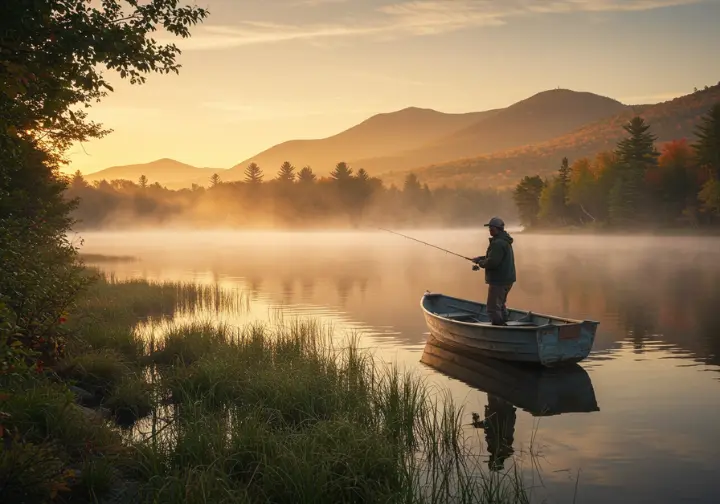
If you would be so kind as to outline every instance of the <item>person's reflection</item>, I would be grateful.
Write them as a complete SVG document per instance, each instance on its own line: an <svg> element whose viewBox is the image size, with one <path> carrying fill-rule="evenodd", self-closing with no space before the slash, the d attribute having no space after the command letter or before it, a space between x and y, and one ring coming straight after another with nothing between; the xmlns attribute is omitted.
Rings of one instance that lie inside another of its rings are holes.
<svg viewBox="0 0 720 504"><path fill-rule="evenodd" d="M346 276L342 276L336 280L336 287L340 305L344 308L346 304L349 294L353 286L354 279Z"/></svg>
<svg viewBox="0 0 720 504"><path fill-rule="evenodd" d="M311 301L314 294L314 277L304 277L301 282L301 294L303 301Z"/></svg>
<svg viewBox="0 0 720 504"><path fill-rule="evenodd" d="M282 300L283 304L292 304L294 296L294 284L292 279L284 278L282 281Z"/></svg>
<svg viewBox="0 0 720 504"><path fill-rule="evenodd" d="M504 461L514 453L513 447L516 416L516 408L511 404L497 396L488 394L488 402L485 408L485 419L480 422L474 413L473 425L484 430L489 453L488 466L491 471L499 471L504 469Z"/></svg>

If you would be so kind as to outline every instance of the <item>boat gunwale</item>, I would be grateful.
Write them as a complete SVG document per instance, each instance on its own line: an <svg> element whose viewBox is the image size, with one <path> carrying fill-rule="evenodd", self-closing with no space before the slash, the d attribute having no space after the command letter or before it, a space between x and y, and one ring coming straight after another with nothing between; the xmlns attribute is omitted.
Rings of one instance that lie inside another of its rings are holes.
<svg viewBox="0 0 720 504"><path fill-rule="evenodd" d="M465 322L456 320L441 316L428 310L424 305L425 298L430 297L443 297L458 301L482 305L483 303L432 292L426 291L421 298L421 309L428 315L439 320L453 322L451 323L472 327L490 327L494 330L531 331L536 331L550 327L558 327L557 325L549 323L548 324L533 326L503 326L471 322ZM531 313L536 316L547 318L550 320L556 320L578 325L589 324L599 325L599 321L589 320L587 319L583 320L560 317L517 309L510 309L518 312Z"/></svg>

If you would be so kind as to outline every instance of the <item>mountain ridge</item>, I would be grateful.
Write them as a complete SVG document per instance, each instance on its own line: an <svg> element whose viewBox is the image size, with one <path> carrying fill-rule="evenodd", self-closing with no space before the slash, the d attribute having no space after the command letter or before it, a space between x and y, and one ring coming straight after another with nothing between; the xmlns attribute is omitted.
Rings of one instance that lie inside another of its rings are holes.
<svg viewBox="0 0 720 504"><path fill-rule="evenodd" d="M157 182L172 188L187 187L194 183L207 182L214 172L221 175L228 170L204 167L198 167L169 158L162 158L150 162L137 164L112 166L98 171L83 175L84 179L90 182L105 180L109 181L117 179L123 179L137 182L141 175L145 175L151 184Z"/></svg>
<svg viewBox="0 0 720 504"><path fill-rule="evenodd" d="M564 89L540 91L507 107L478 113L448 114L429 109L411 107L390 113L376 115L338 134L322 139L284 142L244 161L230 169L228 176L242 172L251 161L261 166L279 166L285 160L295 164L310 164L318 174L327 175L338 161L345 161L378 175L395 170L478 155L546 140L570 131L593 120L613 115L628 107L616 100L589 92ZM318 158L316 153L323 153L325 157L318 167ZM382 146L374 145L380 138L387 141ZM404 142L397 142L399 136L403 137ZM376 154L385 151L384 157ZM406 128L401 133L397 128Z"/></svg>
<svg viewBox="0 0 720 504"><path fill-rule="evenodd" d="M305 143L308 153L319 151L317 142L330 141L343 143L350 137L373 137L380 144L379 151L398 145L391 137L398 126L406 126L401 144L417 143L425 137L432 140L417 148L379 158L353 159L336 146L338 155L325 153L330 168L340 161L349 162L355 169L362 168L390 183L399 182L411 170L433 186L439 183L508 186L526 175L554 171L558 156L575 158L610 149L622 134L622 125L635 114L646 115L654 130L659 127L659 142L690 135L692 128L714 99L720 100L720 85L653 105L625 105L616 100L592 93L558 89L543 91L505 108L459 114L449 114L426 108L412 107L374 115L354 126L325 139L311 140L289 140L262 152L268 152L283 146ZM243 180L246 164L242 163L229 168L200 168L168 158L163 158L149 163L115 166L85 175L88 181L122 178L136 182L142 174L148 177L150 183L158 182L173 189L197 184L207 186L212 175L216 172L224 182ZM507 148L507 141L496 138L503 124L505 129L513 127L515 132L528 127L533 140ZM429 153L436 145L467 142L471 150L486 149L483 155L464 155L462 149L435 158ZM328 174L307 160L294 161L281 156L276 164L259 163L269 181L284 161L288 160L299 168L309 164L320 176ZM572 108L576 101L584 103L585 109L579 116L556 110L559 97L565 108ZM418 124L428 119L437 120L439 124ZM577 122L584 122L580 127L572 128ZM547 130L536 133L540 126ZM451 133L437 137L442 131Z"/></svg>
<svg viewBox="0 0 720 504"><path fill-rule="evenodd" d="M409 107L395 111L376 114L352 127L326 138L285 141L261 152L233 166L229 171L229 175L242 173L249 163L254 162L264 169L278 167L286 160L299 167L309 165L320 175L327 175L339 161L350 161L359 157L365 157L365 153L373 152L379 155L387 155L398 150L408 149L420 144L460 130L493 115L498 109L478 112L458 113L446 113L431 109L415 107Z"/></svg>
<svg viewBox="0 0 720 504"><path fill-rule="evenodd" d="M626 135L622 127L635 115L643 117L650 126L650 131L657 136L656 145L684 138L690 140L695 139L694 130L703 115L716 103L720 102L720 84L653 105L631 106L623 113L585 125L567 134L539 143L498 152L489 155L462 159L397 171L382 177L389 184L399 184L408 173L413 173L432 186L444 184L449 186L458 185L483 186L502 188L513 187L523 176L532 175L548 176L556 172L563 157L568 157L571 162L582 157L593 157L604 151L614 150L617 142Z"/></svg>
<svg viewBox="0 0 720 504"><path fill-rule="evenodd" d="M564 89L554 89L540 92L499 111L495 115L435 143L409 152L400 153L388 158L368 158L355 161L354 164L361 165L368 170L378 174L457 159L468 158L549 140L558 136L568 133L581 126L628 110L630 107L616 100L592 93L575 91Z"/></svg>

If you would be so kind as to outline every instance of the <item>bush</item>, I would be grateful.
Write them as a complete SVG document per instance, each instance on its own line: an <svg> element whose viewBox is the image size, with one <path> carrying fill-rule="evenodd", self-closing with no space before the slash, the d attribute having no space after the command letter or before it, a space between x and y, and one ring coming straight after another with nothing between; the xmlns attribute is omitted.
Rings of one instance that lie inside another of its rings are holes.
<svg viewBox="0 0 720 504"><path fill-rule="evenodd" d="M103 396L108 395L130 370L122 355L112 350L96 350L73 357L62 362L57 371L63 378L76 381L79 386L91 393Z"/></svg>
<svg viewBox="0 0 720 504"><path fill-rule="evenodd" d="M19 504L43 502L53 499L62 491L69 491L69 484L75 475L74 471L66 469L61 455L53 444L49 443L36 444L28 442L22 442L18 435L10 442L0 444L0 501Z"/></svg>
<svg viewBox="0 0 720 504"><path fill-rule="evenodd" d="M130 375L123 378L120 382L114 389L104 404L114 415L119 424L124 425L130 425L138 419L149 415L153 409L151 387L141 376Z"/></svg>

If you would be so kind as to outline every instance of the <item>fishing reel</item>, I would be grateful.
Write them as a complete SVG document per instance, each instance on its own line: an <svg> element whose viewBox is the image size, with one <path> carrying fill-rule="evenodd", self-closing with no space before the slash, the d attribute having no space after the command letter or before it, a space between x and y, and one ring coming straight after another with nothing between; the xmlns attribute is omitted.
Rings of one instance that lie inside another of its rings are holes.
<svg viewBox="0 0 720 504"><path fill-rule="evenodd" d="M483 260L487 257L484 256L480 256L480 257L473 259L472 258L473 264L472 270L475 271L481 270L480 269L480 265L476 262L474 261Z"/></svg>

